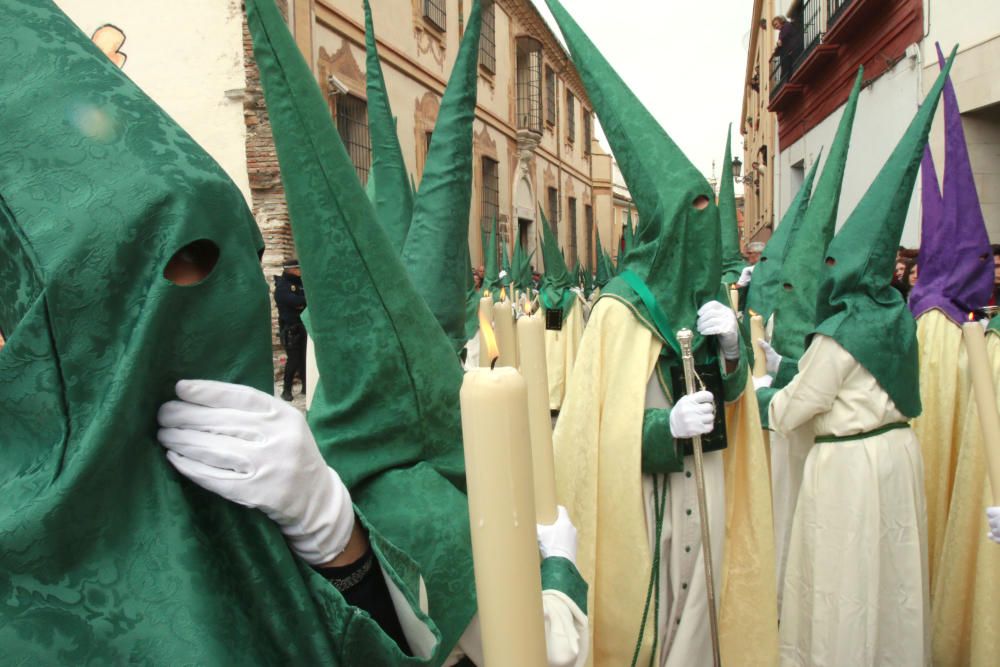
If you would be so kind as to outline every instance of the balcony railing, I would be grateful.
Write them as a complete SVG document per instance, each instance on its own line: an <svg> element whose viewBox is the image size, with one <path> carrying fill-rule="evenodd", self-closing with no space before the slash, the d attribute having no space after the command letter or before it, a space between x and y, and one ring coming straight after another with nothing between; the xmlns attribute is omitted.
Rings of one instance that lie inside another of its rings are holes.
<svg viewBox="0 0 1000 667"><path fill-rule="evenodd" d="M840 16L845 9L850 5L853 0L827 0L827 6L828 26L832 26Z"/></svg>

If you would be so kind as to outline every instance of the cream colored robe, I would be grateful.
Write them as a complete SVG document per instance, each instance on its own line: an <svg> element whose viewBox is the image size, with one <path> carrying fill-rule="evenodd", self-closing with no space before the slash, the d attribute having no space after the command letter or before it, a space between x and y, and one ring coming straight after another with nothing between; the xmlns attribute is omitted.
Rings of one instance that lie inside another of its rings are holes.
<svg viewBox="0 0 1000 667"><path fill-rule="evenodd" d="M652 562L651 535L641 463L641 434L647 390L662 345L623 302L606 297L596 304L583 339L554 436L558 500L567 507L579 531L578 568L590 585L588 606L592 641L592 665L602 666L630 665L639 632ZM778 661L773 548L767 468L754 392L746 390L739 400L726 408L730 444L722 458L709 454L707 477L718 481L718 467L724 467L725 491L717 481L710 480L711 512L717 516L724 505L726 519L722 576L715 581L720 600L720 634L723 662L730 665L774 665ZM664 526L664 558L679 563L680 554L700 556L700 533L697 522L688 520L687 509L697 514L697 505L683 483L671 485L669 532ZM683 583L703 585L703 570L697 569L689 582L678 579L679 572L667 572L661 581L661 622L677 622L672 613L680 610L683 624L684 605L672 605ZM699 649L679 633L657 664L666 664L670 651L679 656L697 654ZM653 614L651 609L637 665L648 665L653 643ZM691 596L687 610L697 609L697 601ZM707 627L707 616L701 614L702 627ZM680 473L671 477L690 480ZM723 539L714 548L721 550Z"/></svg>
<svg viewBox="0 0 1000 667"><path fill-rule="evenodd" d="M986 538L985 507L1000 505L1000 497L993 494L987 472L982 432L976 403L971 399L965 415L964 437L958 456L957 469L934 594L932 648L934 665L942 667L993 667L1000 663L1000 547ZM987 346L992 368L994 385L1000 388L1000 336L991 331L987 333ZM942 387L942 395L947 395L948 387Z"/></svg>
<svg viewBox="0 0 1000 667"><path fill-rule="evenodd" d="M564 320L561 331L545 330L546 359L549 387L550 410L559 410L562 405L571 373L573 369L584 328L584 300L574 291L577 297Z"/></svg>
<svg viewBox="0 0 1000 667"><path fill-rule="evenodd" d="M929 602L923 469L919 445L911 429L904 428L857 440L815 444L808 455L794 518L784 588L780 633L782 666L820 667L913 667L929 664ZM800 362L795 380L774 396L769 409L770 427L781 433L811 425L814 434L844 436L859 434L906 420L872 375L833 339L817 334Z"/></svg>
<svg viewBox="0 0 1000 667"><path fill-rule="evenodd" d="M924 412L911 423L921 445L925 474L925 489L927 501L927 513L930 581L932 598L936 590L937 574L945 544L945 537L960 448L967 438L966 417L971 399L971 384L960 326L951 320L941 310L933 309L917 318L917 333L920 364L920 391Z"/></svg>

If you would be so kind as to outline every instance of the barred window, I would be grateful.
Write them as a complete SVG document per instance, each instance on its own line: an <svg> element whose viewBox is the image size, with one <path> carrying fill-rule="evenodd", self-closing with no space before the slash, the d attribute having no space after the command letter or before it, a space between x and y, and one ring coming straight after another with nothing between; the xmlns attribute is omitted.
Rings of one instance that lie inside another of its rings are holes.
<svg viewBox="0 0 1000 667"><path fill-rule="evenodd" d="M542 53L541 45L537 40L526 37L522 37L517 40L516 75L517 99L517 129L526 129L541 133L541 75Z"/></svg>
<svg viewBox="0 0 1000 667"><path fill-rule="evenodd" d="M344 145L356 170L362 185L367 185L369 171L371 167L371 148L366 101L349 94L345 94L337 97L337 127Z"/></svg>
<svg viewBox="0 0 1000 667"><path fill-rule="evenodd" d="M567 90L566 102L567 120L567 140L572 143L575 142L575 132L576 128L575 123L575 97L572 92Z"/></svg>
<svg viewBox="0 0 1000 667"><path fill-rule="evenodd" d="M592 127L592 113L585 108L582 108L583 124L583 131L584 155L591 155Z"/></svg>
<svg viewBox="0 0 1000 667"><path fill-rule="evenodd" d="M554 126L557 121L557 95L556 76L552 67L546 65L545 70L546 96L546 121L548 125Z"/></svg>
<svg viewBox="0 0 1000 667"><path fill-rule="evenodd" d="M446 28L447 0L423 0L423 13L426 20L434 27L443 32Z"/></svg>
<svg viewBox="0 0 1000 667"><path fill-rule="evenodd" d="M571 265L576 262L578 257L577 250L577 231L576 227L577 221L577 213L576 208L577 202L576 198L568 197L568 246L567 248L568 260Z"/></svg>
<svg viewBox="0 0 1000 667"><path fill-rule="evenodd" d="M558 190L550 186L547 191L548 207L548 216L550 225L553 231L558 235Z"/></svg>
<svg viewBox="0 0 1000 667"><path fill-rule="evenodd" d="M496 53L495 43L496 39L495 30L495 2L492 0L485 0L482 9L482 19L479 62L482 67L492 74L496 72Z"/></svg>
<svg viewBox="0 0 1000 667"><path fill-rule="evenodd" d="M491 158L483 157L482 162L481 221L482 228L489 233L493 223L499 216L499 163Z"/></svg>
<svg viewBox="0 0 1000 667"><path fill-rule="evenodd" d="M585 205L585 212L586 256L583 264L592 271L595 267L594 262L594 220L593 207L590 205Z"/></svg>

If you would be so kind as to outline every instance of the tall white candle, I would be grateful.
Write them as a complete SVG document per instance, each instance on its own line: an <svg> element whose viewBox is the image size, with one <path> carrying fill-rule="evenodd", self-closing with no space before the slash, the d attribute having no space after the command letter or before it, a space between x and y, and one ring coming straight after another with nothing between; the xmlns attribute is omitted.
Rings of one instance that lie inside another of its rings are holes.
<svg viewBox="0 0 1000 667"><path fill-rule="evenodd" d="M548 385L544 333L544 318L540 312L520 317L517 322L517 334L520 371L527 385L528 417L533 465L534 493L537 523L551 526L557 518L551 419L549 405Z"/></svg>

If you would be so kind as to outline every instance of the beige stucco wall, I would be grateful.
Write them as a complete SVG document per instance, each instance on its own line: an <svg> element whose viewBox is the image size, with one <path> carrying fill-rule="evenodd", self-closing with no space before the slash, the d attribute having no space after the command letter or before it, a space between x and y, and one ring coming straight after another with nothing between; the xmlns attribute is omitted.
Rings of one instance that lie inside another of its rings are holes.
<svg viewBox="0 0 1000 667"><path fill-rule="evenodd" d="M120 51L127 55L123 71L182 126L224 169L249 201L250 191L246 167L245 128L242 93L245 83L242 30L242 12L239 0L179 0L169 3L151 0L57 0L57 4L89 37L104 24L113 24L125 34L126 40Z"/></svg>

